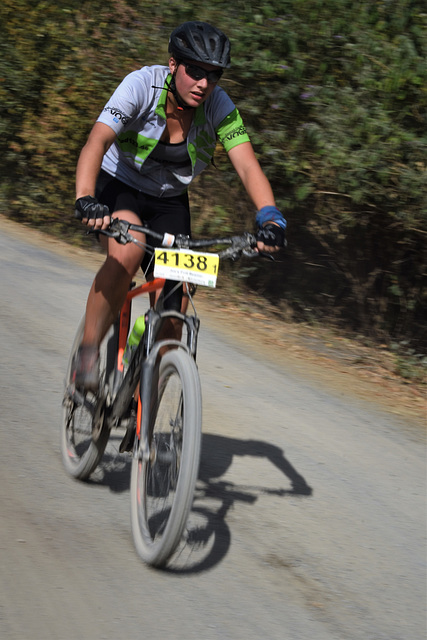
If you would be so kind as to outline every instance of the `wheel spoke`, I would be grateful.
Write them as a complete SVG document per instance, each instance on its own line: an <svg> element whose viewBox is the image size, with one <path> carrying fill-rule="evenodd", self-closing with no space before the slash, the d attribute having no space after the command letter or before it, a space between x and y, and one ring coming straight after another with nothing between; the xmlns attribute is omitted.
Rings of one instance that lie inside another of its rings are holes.
<svg viewBox="0 0 427 640"><path fill-rule="evenodd" d="M72 476L81 479L87 479L99 463L108 441L109 432L103 420L102 397L91 392L85 393L75 388L72 378L72 364L81 340L84 324L82 320L74 341L70 356L66 378L63 406L63 418L61 430L61 451L65 468ZM101 345L100 354L100 366L101 380L105 380L106 356L106 350L111 331Z"/></svg>
<svg viewBox="0 0 427 640"><path fill-rule="evenodd" d="M142 558L151 564L159 566L165 563L179 542L192 501L200 455L201 407L199 378L194 362L186 352L175 350L167 353L161 360L157 388L153 390L153 396L156 400L152 405L150 451L147 461L135 457L132 464L131 497L132 530L136 547Z"/></svg>

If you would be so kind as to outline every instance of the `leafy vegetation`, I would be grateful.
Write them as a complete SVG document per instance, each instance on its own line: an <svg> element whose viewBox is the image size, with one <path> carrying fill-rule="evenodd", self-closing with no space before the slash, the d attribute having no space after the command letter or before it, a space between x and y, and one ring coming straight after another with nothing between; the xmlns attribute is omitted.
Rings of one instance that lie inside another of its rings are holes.
<svg viewBox="0 0 427 640"><path fill-rule="evenodd" d="M260 3L254 0L214 1L202 7L197 2L131 0L45 1L4 0L0 5L0 99L3 117L0 122L0 150L1 158L0 211L16 219L75 237L82 235L72 217L75 164L89 130L109 95L124 75L142 65L166 62L168 34L176 24L190 18L210 21L224 30L232 41L233 66L221 82L240 108L259 158L289 223L289 249L280 263L249 265L238 285L255 288L270 299L286 317L337 324L378 339L407 344L418 353L426 353L425 322L427 303L424 289L427 223L427 12L422 0L270 0ZM201 233L252 228L254 214L223 151L218 149L214 167L200 177L192 191L194 232Z"/></svg>

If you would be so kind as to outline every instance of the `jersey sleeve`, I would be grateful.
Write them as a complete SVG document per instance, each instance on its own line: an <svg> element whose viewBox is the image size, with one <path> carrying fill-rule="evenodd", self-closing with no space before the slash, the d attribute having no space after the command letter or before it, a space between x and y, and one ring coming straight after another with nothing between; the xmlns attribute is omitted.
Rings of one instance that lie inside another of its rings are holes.
<svg viewBox="0 0 427 640"><path fill-rule="evenodd" d="M233 148L238 145L250 141L249 135L248 135L243 121L237 108L234 108L234 110L222 120L216 130L219 140L224 147L227 153Z"/></svg>
<svg viewBox="0 0 427 640"><path fill-rule="evenodd" d="M118 136L127 126L144 108L144 103L147 99L148 93L146 83L143 76L138 72L133 72L126 76L117 88L103 109L96 122L107 124Z"/></svg>

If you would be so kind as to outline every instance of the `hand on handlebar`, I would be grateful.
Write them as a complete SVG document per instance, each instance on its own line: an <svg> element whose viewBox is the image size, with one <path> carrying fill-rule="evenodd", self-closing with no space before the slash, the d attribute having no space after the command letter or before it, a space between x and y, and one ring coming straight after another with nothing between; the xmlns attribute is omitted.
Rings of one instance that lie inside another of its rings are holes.
<svg viewBox="0 0 427 640"><path fill-rule="evenodd" d="M257 245L257 249L261 252L269 253L278 251L285 246L285 234L283 229L275 223L268 223L263 228L259 229L256 235Z"/></svg>
<svg viewBox="0 0 427 640"><path fill-rule="evenodd" d="M276 235L275 231L281 228L273 224L274 231L269 231L269 223L259 232L261 240L251 233L246 232L241 235L206 239L192 239L188 236L177 235L171 247L169 235L167 243L163 242L168 234L160 234L144 226L133 224L118 218L112 218L110 226L97 229L92 229L88 232L95 231L114 239L121 244L134 243L150 253L153 253L153 246L163 246L180 250L190 249L199 250L210 247L218 247L216 251L221 259L236 260L243 256L248 258L252 258L262 255L274 259L270 254L285 245L276 246L276 242L282 242L282 234ZM140 242L131 232L136 231L158 241L156 245L152 245ZM225 244L226 248L219 248ZM263 248L270 246L270 250Z"/></svg>
<svg viewBox="0 0 427 640"><path fill-rule="evenodd" d="M266 206L259 210L256 217L256 221L259 229L256 235L257 243L257 247L260 252L270 253L275 252L286 246L285 235L285 230L287 225L286 221L280 211L274 206Z"/></svg>
<svg viewBox="0 0 427 640"><path fill-rule="evenodd" d="M81 220L82 223L97 230L109 228L108 227L111 221L110 212L107 206L98 202L97 199L91 196L84 196L76 200L75 207L75 217Z"/></svg>

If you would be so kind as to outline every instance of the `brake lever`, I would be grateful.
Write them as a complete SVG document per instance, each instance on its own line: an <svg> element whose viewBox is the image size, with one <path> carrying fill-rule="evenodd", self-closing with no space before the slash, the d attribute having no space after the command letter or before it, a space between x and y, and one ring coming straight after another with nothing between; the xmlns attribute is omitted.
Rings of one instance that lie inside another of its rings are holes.
<svg viewBox="0 0 427 640"><path fill-rule="evenodd" d="M260 252L257 250L253 248L247 248L242 251L242 255L248 258L253 258L258 257L260 256Z"/></svg>
<svg viewBox="0 0 427 640"><path fill-rule="evenodd" d="M270 260L272 261L276 261L275 257L272 254L272 253L261 251L259 251L257 252L259 256Z"/></svg>
<svg viewBox="0 0 427 640"><path fill-rule="evenodd" d="M111 221L110 226L106 229L96 229L92 228L87 230L87 234L99 233L109 238L113 239L120 244L124 245L128 243L130 239L129 229L130 223L116 218Z"/></svg>

